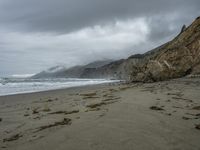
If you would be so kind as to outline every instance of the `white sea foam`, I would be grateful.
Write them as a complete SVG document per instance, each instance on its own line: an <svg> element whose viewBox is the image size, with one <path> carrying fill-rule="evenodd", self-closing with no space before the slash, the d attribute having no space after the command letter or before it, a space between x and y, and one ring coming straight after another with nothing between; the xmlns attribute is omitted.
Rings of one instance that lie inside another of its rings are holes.
<svg viewBox="0 0 200 150"><path fill-rule="evenodd" d="M96 79L75 79L71 78L67 79L66 78L50 79L38 79L20 78L0 78L0 94L1 96L5 95L9 95L23 93L30 93L34 92L45 91L49 90L66 88L73 87L88 85L92 85L106 83L119 82L115 80Z"/></svg>
<svg viewBox="0 0 200 150"><path fill-rule="evenodd" d="M36 74L13 74L15 75L11 75L11 77L16 78L27 78L32 76Z"/></svg>

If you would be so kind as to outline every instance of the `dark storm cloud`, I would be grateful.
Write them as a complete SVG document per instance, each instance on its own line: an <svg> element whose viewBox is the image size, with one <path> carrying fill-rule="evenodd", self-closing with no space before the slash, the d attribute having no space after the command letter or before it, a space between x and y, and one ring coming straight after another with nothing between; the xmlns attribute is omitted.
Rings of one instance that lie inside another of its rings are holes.
<svg viewBox="0 0 200 150"><path fill-rule="evenodd" d="M151 17L154 15L170 13L181 13L187 17L187 15L191 15L191 13L196 13L200 8L200 1L198 0L160 0L99 0L0 0L0 26L9 27L13 29L23 30L27 31L46 32L70 32L82 28L99 24L103 24L109 22L113 22L116 20L120 20L129 18L133 18L142 16Z"/></svg>
<svg viewBox="0 0 200 150"><path fill-rule="evenodd" d="M69 67L75 65L84 64L92 61L104 59L116 59L125 58L133 54L145 52L171 39L179 33L183 24L189 25L200 13L200 0L0 0L0 75L5 74L11 74L34 73L55 65L64 65Z"/></svg>

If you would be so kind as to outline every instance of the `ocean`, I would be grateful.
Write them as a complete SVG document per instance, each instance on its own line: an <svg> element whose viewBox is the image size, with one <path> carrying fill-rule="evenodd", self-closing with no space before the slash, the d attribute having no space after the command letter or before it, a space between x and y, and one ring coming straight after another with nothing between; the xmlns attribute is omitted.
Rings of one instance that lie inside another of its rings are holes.
<svg viewBox="0 0 200 150"><path fill-rule="evenodd" d="M19 77L10 77L8 78L0 78L0 96L6 95L10 95L24 93L31 93L35 92L52 90L57 89L61 89L65 88L82 86L89 85L93 85L107 83L120 82L116 80L97 79L82 79L68 78L64 78L46 79L35 79Z"/></svg>

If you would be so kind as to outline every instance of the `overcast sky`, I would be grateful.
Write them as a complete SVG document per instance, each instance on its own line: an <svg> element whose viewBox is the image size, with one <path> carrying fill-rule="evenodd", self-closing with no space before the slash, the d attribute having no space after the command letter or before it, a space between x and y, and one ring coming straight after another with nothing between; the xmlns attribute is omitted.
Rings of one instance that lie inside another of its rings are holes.
<svg viewBox="0 0 200 150"><path fill-rule="evenodd" d="M35 73L53 66L60 65L64 65L68 67L80 64L84 64L92 61L106 59L116 59L125 58L133 54L145 52L171 39L179 33L183 24L189 25L194 19L200 15L200 0L0 0L0 75L23 74Z"/></svg>

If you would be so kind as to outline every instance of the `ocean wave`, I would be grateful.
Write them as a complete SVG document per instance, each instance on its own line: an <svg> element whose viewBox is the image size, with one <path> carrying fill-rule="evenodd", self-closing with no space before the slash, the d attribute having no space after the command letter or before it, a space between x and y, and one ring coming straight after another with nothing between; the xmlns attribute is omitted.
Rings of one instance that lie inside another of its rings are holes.
<svg viewBox="0 0 200 150"><path fill-rule="evenodd" d="M36 74L13 74L15 75L11 75L11 77L16 78L28 78L33 76L34 75Z"/></svg>
<svg viewBox="0 0 200 150"><path fill-rule="evenodd" d="M115 80L97 79L87 79L69 78L64 78L46 79L39 79L21 78L0 78L0 95L8 95L22 93L27 93L43 91L57 89L73 87L80 86L90 85L106 83L119 82Z"/></svg>

